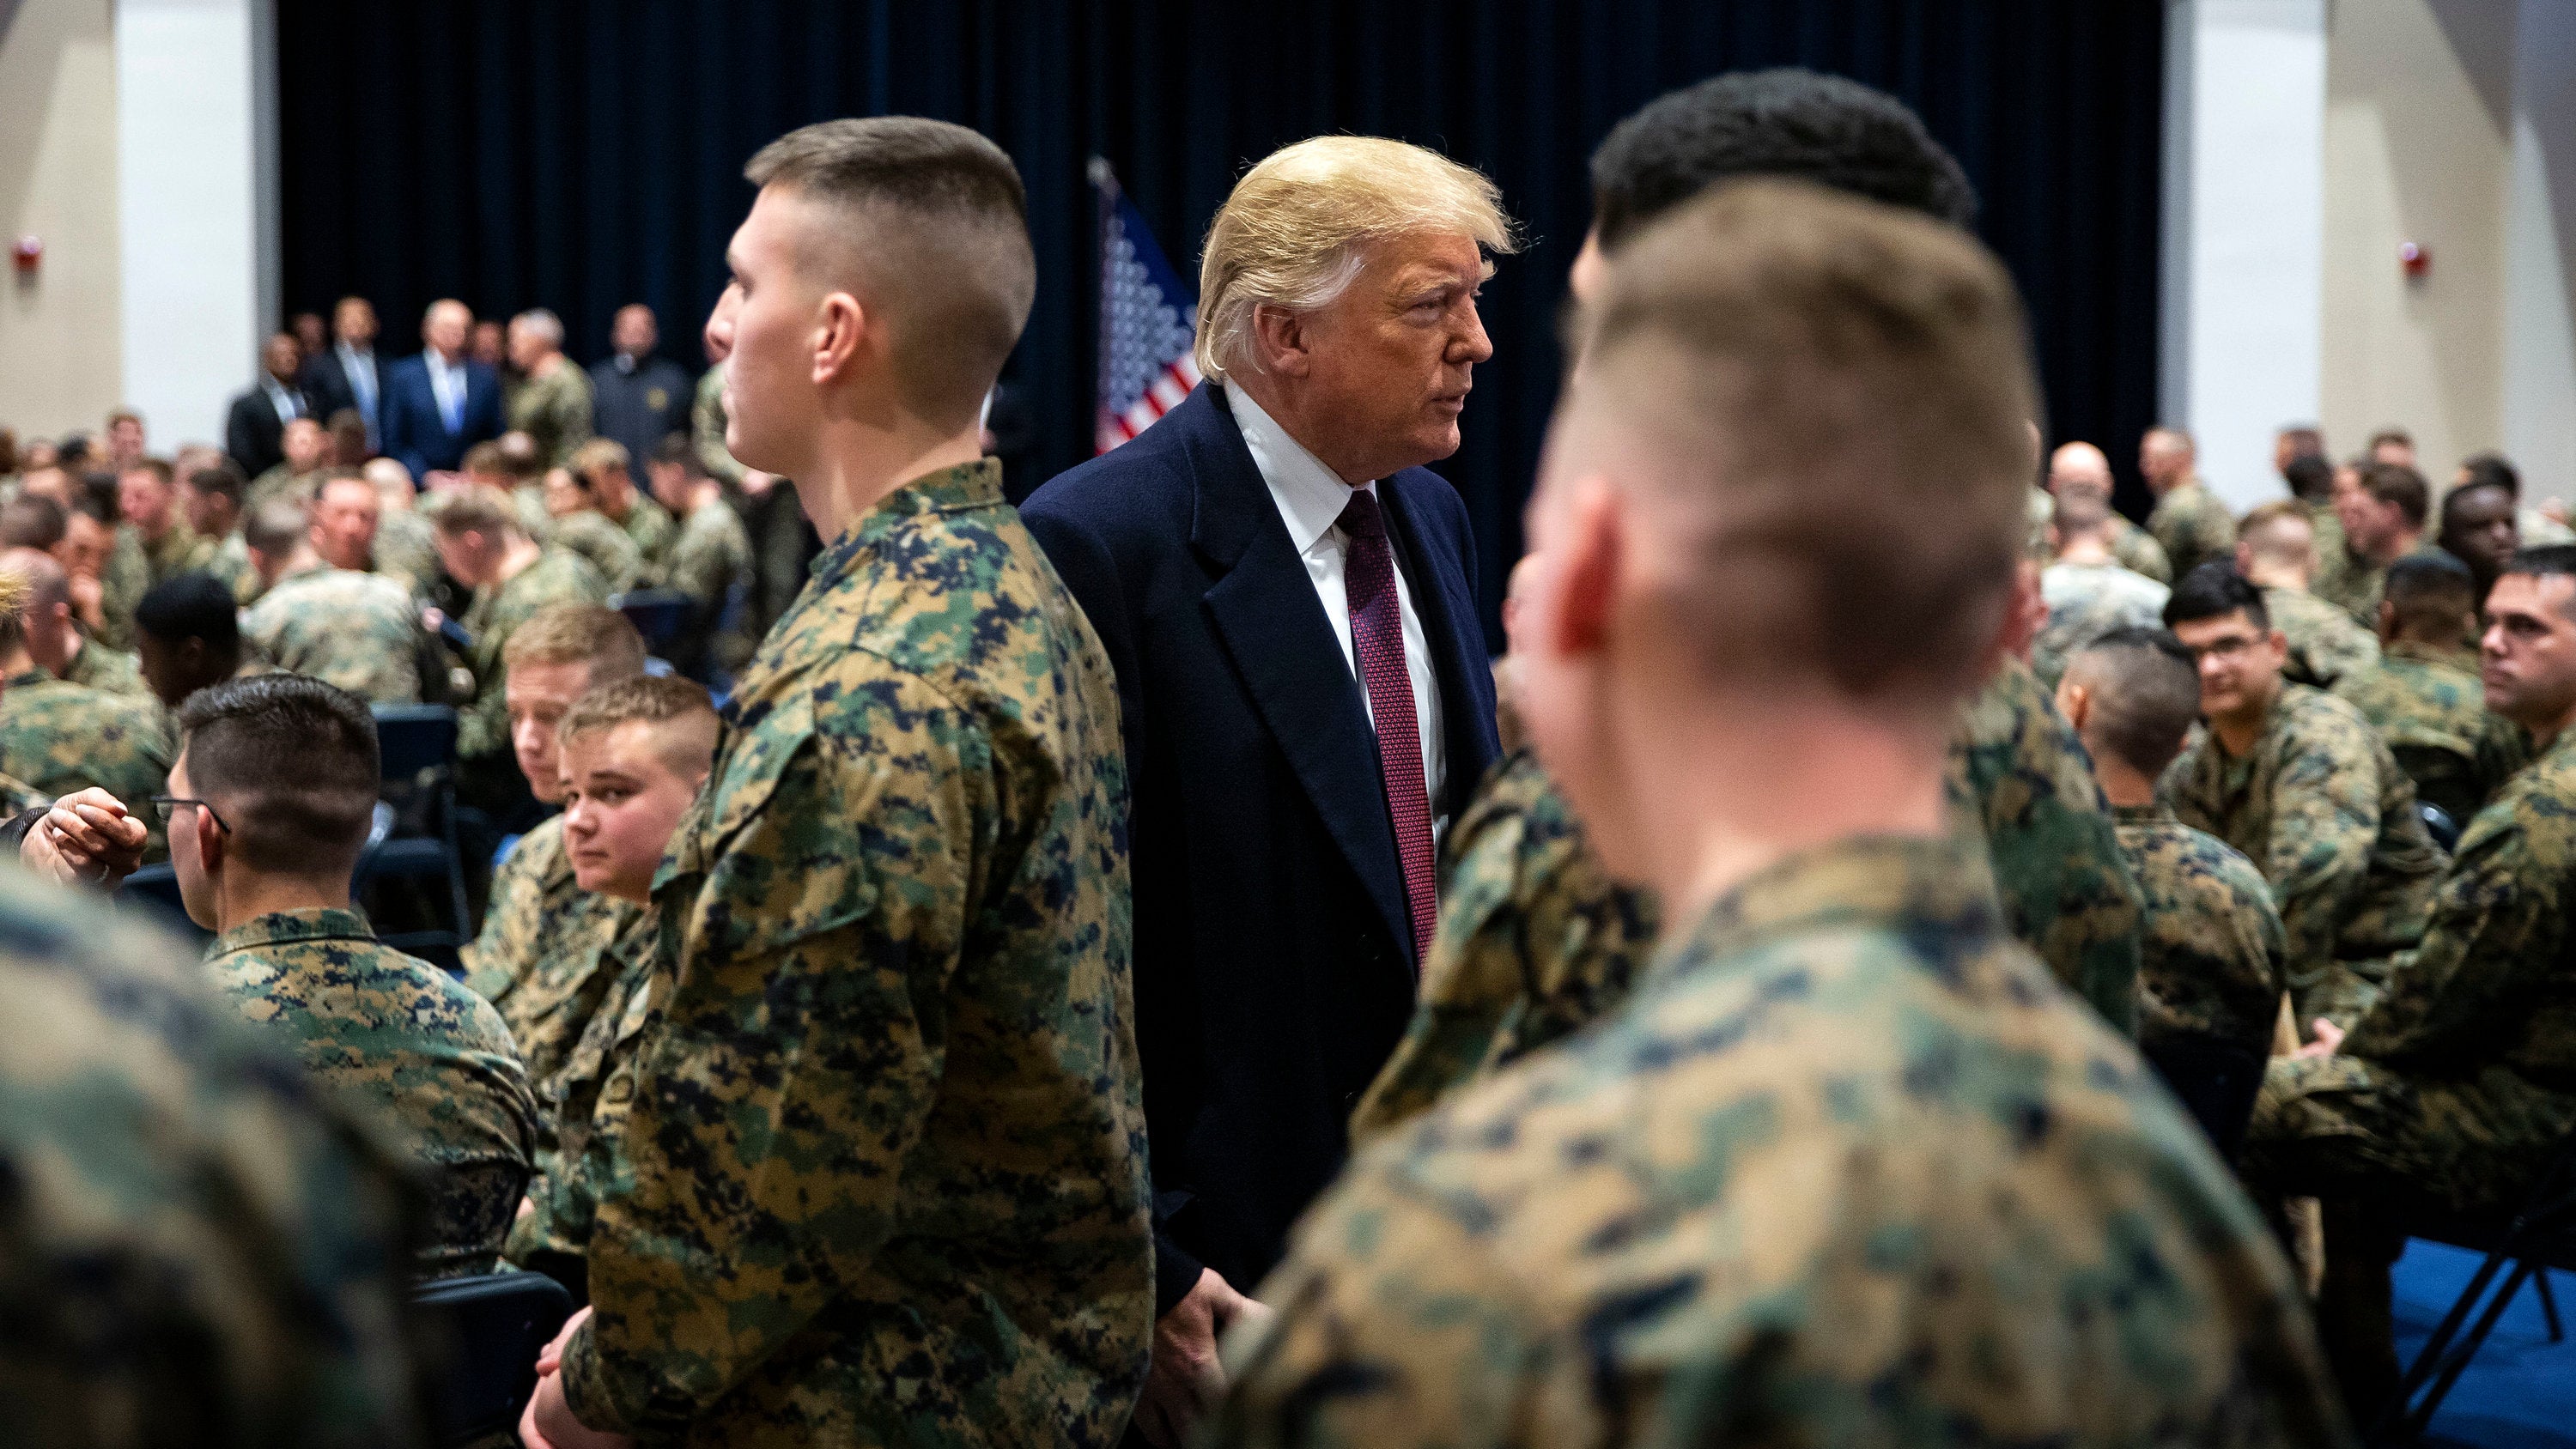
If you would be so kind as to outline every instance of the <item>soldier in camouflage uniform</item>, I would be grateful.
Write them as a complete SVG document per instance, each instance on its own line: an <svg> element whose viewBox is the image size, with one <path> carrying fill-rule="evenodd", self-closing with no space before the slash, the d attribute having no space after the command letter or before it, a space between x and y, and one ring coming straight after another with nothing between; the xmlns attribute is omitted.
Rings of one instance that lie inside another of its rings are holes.
<svg viewBox="0 0 2576 1449"><path fill-rule="evenodd" d="M2167 585L2175 575L2163 549L2154 537L2118 513L2108 513L2102 525L2112 562L2154 582ZM2051 456L2047 487L2052 495L2058 493L2070 482L2088 484L2107 501L2113 493L2113 479L2107 459L2092 443L2075 442L2060 446ZM2044 537L2046 546L2039 559L2044 565L2057 562L2061 545Z"/></svg>
<svg viewBox="0 0 2576 1449"><path fill-rule="evenodd" d="M0 573L8 582L0 593L0 715L0 770L50 799L95 785L130 803L159 792L173 759L161 705L153 699L104 692L57 680L34 664L27 654L21 609L26 591L21 575Z"/></svg>
<svg viewBox="0 0 2576 1449"><path fill-rule="evenodd" d="M2343 609L2365 628L2373 628L2387 568L2397 559L2431 547L2423 538L2431 502L2424 478L2411 467L2397 464L2370 463L2336 473L2336 510L2344 539L2340 553L2324 550L2325 564L2312 592Z"/></svg>
<svg viewBox="0 0 2576 1449"><path fill-rule="evenodd" d="M2188 433L2178 428L2159 426L2148 430L2140 440L2139 471L2157 500L2145 526L2168 560L2171 578L2180 578L2202 563L2233 559L2238 527L2234 516L2196 474L2196 445Z"/></svg>
<svg viewBox="0 0 2576 1449"><path fill-rule="evenodd" d="M120 514L124 521L120 532L132 535L144 556L149 582L155 584L190 568L202 541L177 510L177 488L169 462L149 457L122 471L118 480Z"/></svg>
<svg viewBox="0 0 2576 1449"><path fill-rule="evenodd" d="M597 937L585 950L585 978L599 983L600 993L554 1069L551 1093L542 1106L554 1125L544 1164L528 1188L530 1207L512 1227L505 1254L514 1265L553 1276L582 1301L588 1300L586 1255L597 1202L603 1191L622 1193L634 1189L628 1155L622 1149L623 1126L634 1101L636 1049L651 1014L651 984L659 933L658 918L649 907L602 900Z"/></svg>
<svg viewBox="0 0 2576 1449"><path fill-rule="evenodd" d="M117 528L112 504L84 486L67 512L61 541L50 550L73 580L76 613L92 639L110 648L131 650L134 646L133 609L150 584L148 563L132 532Z"/></svg>
<svg viewBox="0 0 2576 1449"><path fill-rule="evenodd" d="M703 474L689 441L674 434L647 467L653 496L681 521L665 583L690 597L696 607L689 639L674 652L731 672L748 660L757 641L751 636L748 604L754 583L751 543L740 516L724 498L721 487Z"/></svg>
<svg viewBox="0 0 2576 1449"><path fill-rule="evenodd" d="M376 704L409 704L421 701L425 681L434 691L443 687L439 664L406 589L386 576L333 567L307 546L268 592L242 616L243 638L261 659L282 670L321 679Z"/></svg>
<svg viewBox="0 0 2576 1449"><path fill-rule="evenodd" d="M492 1008L439 968L383 946L349 902L351 876L367 835L379 783L375 725L363 701L316 680L271 675L213 686L191 697L179 713L183 744L162 809L179 885L192 919L217 935L207 950L208 975L249 1020L274 1033L322 1088L371 1113L419 1171L431 1204L418 1263L424 1279L492 1272L530 1172L536 1109L508 1031Z"/></svg>
<svg viewBox="0 0 2576 1449"><path fill-rule="evenodd" d="M660 587L667 582L678 531L672 515L653 499L643 495L634 484L634 464L623 445L612 440L594 438L575 451L569 469L582 494L605 519L625 532L636 548L640 562L638 579L643 586Z"/></svg>
<svg viewBox="0 0 2576 1449"><path fill-rule="evenodd" d="M2425 1207L2499 1215L2515 1210L2576 1125L2576 935L2576 691L2576 545L2523 550L2490 596L2486 658L2489 702L2532 732L2542 754L2473 819L2435 890L2421 944L2395 958L2386 990L2344 1035L2322 1024L2315 1045L2273 1064L2255 1112L2244 1165L2249 1181L2286 1195L2315 1195L2325 1200L2328 1266L2319 1322L2356 1411L2378 1403L2396 1382L2387 1269L2403 1240L2391 1212Z"/></svg>
<svg viewBox="0 0 2576 1449"><path fill-rule="evenodd" d="M2283 676L2291 682L2331 690L2343 680L2375 667L2381 654L2377 637L2340 608L2308 592L2316 561L2314 528L2306 507L2295 500L2276 500L2253 509L2245 518L2232 557L2237 571L2263 591L2267 612L2289 648Z"/></svg>
<svg viewBox="0 0 2576 1449"><path fill-rule="evenodd" d="M284 459L249 482L244 495L241 512L246 517L268 503L282 498L308 505L322 477L332 464L332 454L328 435L318 420L306 418L288 422L282 435Z"/></svg>
<svg viewBox="0 0 2576 1449"><path fill-rule="evenodd" d="M82 635L73 607L68 577L51 556L40 549L21 547L0 551L0 568L19 576L28 588L22 615L23 636L31 663L48 675L88 689L147 699L151 694L135 656L98 645Z"/></svg>
<svg viewBox="0 0 2576 1449"><path fill-rule="evenodd" d="M2475 584L2466 566L2439 553L2418 553L2390 566L2380 610L2380 628L2386 641L2381 663L2344 680L2334 691L2366 718L2414 783L2419 800L2437 806L2462 828L2530 757L2530 740L2521 726L2487 708L2476 655L2460 648L2457 640L2475 626Z"/></svg>
<svg viewBox="0 0 2576 1449"><path fill-rule="evenodd" d="M2299 1022L2323 1015L2347 1025L2384 980L2386 957L2413 945L2422 933L2425 907L2443 860L2415 809L2414 788L2360 714L2340 699L2280 678L2287 645L2270 623L2259 591L2231 569L2208 565L2177 586L2166 620L2201 663L2206 730L2176 760L2162 781L2162 794L2182 823L2216 836L2251 858L2265 875L2285 929L2291 994Z"/></svg>
<svg viewBox="0 0 2576 1449"><path fill-rule="evenodd" d="M440 568L433 527L416 509L417 496L399 464L387 458L370 461L364 474L378 495L378 527L371 559L373 570L395 580L416 598L425 595L439 578Z"/></svg>
<svg viewBox="0 0 2576 1449"><path fill-rule="evenodd" d="M1609 254L1531 511L1533 641L1519 679L1529 724L1612 869L1654 885L1672 924L1625 1005L1581 1035L1532 1055L1365 1150L1298 1227L1289 1258L1258 1293L1276 1314L1227 1341L1232 1390L1211 1442L1231 1446L1998 1442L2312 1444L2343 1438L2291 1277L2252 1206L2141 1061L2012 941L1974 847L1940 831L1939 704L1968 694L2010 584L2003 564L2019 531L2031 387L2002 269L1953 229L1774 182L1741 182L1698 198ZM1922 574L1835 601L1830 626L1797 603L1829 589L1728 589L1699 559L1755 555L1766 579L1818 578L1842 558L1762 525L1813 508L1838 519L1897 518ZM1886 451L1818 458L1822 428L1779 416L1830 390L1832 417L1941 419ZM1796 483L1709 465L1708 460L1774 421L1801 442ZM1589 725L1654 697L1677 705L1611 737ZM1787 366L1797 385L1741 390L1707 381ZM1818 733L1886 747L1817 752ZM1635 573L1610 550L1647 549Z"/></svg>
<svg viewBox="0 0 2576 1449"><path fill-rule="evenodd" d="M999 148L962 128L904 117L808 127L756 156L750 173L764 189L732 252L747 286L729 289L712 323L787 381L753 405L890 412L950 463L904 482L792 425L767 432L783 470L838 481L802 500L836 543L736 686L729 732L653 888L662 931L622 1141L624 1180L601 1184L587 1255L593 1313L571 1328L523 1423L548 1439L601 1430L666 1443L1112 1443L1145 1376L1154 1302L1144 1122L1129 995L1124 761L1111 667L1088 623L1002 494L999 464L977 458L978 407L1018 328L906 330L921 276L880 284L855 267L883 234L951 260L936 282L945 304L1016 325L1034 287L1016 177ZM854 373L792 366L799 331L766 316L806 285L854 286L891 335L891 367ZM822 227L858 230L857 245L826 247L799 238ZM908 172L899 192L877 179L889 164ZM956 258L1009 258L981 274Z"/></svg>
<svg viewBox="0 0 2576 1449"><path fill-rule="evenodd" d="M512 503L494 489L470 488L440 496L431 517L444 572L475 592L462 624L472 643L466 663L475 681L475 693L461 712L458 749L462 786L487 799L494 790L508 794L506 783L493 778L516 768L509 763L509 721L504 689L503 653L511 633L541 609L564 603L600 604L609 596L605 583L587 562L568 552L540 547L519 528Z"/></svg>
<svg viewBox="0 0 2576 1449"><path fill-rule="evenodd" d="M2051 529L2056 548L2055 559L2040 574L2040 593L2049 613L2032 645L2031 666L2043 686L2053 690L2070 655L2112 630L2156 623L2169 592L2166 586L2117 564L2108 543L2112 519L2107 479L2061 464L2056 475ZM2078 443L2059 449L2061 459L2073 452L2092 452L2089 445Z"/></svg>
<svg viewBox="0 0 2576 1449"><path fill-rule="evenodd" d="M10 1210L0 1218L0 1393L12 1444L127 1449L349 1445L412 1449L422 1443L413 1372L402 1334L411 1203L397 1170L207 991L183 946L95 903L0 864L0 1018L15 1024L0 1044L0 1174L10 1183Z"/></svg>
<svg viewBox="0 0 2576 1449"><path fill-rule="evenodd" d="M632 536L602 515L570 469L556 468L546 474L542 497L550 522L545 545L580 556L599 574L613 596L641 586L644 559Z"/></svg>
<svg viewBox="0 0 2576 1449"><path fill-rule="evenodd" d="M546 467L566 467L578 447L593 436L592 387L586 374L562 353L563 331L560 320L549 310L534 309L510 319L506 340L513 374L505 389L504 409L507 429L525 434L532 440L540 463Z"/></svg>

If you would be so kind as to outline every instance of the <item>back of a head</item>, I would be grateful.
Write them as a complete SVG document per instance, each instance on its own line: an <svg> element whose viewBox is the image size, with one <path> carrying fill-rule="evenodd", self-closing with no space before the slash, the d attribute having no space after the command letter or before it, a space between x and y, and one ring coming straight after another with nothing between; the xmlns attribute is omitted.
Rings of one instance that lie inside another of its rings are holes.
<svg viewBox="0 0 2576 1449"><path fill-rule="evenodd" d="M2447 646L2457 643L2466 624L2475 617L2479 603L2476 577L2465 563L2446 552L2422 551L2395 559L2387 570L2382 598L2392 610L2394 627L2402 637Z"/></svg>
<svg viewBox="0 0 2576 1449"><path fill-rule="evenodd" d="M165 645L177 646L190 639L202 639L218 658L236 654L239 648L238 605L231 589L208 573L193 571L179 573L150 588L135 605L136 629Z"/></svg>
<svg viewBox="0 0 2576 1449"><path fill-rule="evenodd" d="M438 532L452 537L472 533L495 535L520 532L518 514L509 494L493 487L477 485L440 492L428 500L423 512Z"/></svg>
<svg viewBox="0 0 2576 1449"><path fill-rule="evenodd" d="M230 852L251 870L305 877L345 875L363 848L380 788L378 740L373 718L364 700L322 681L292 674L270 674L215 684L191 695L178 712L189 785L196 796L214 802L227 827Z"/></svg>
<svg viewBox="0 0 2576 1449"><path fill-rule="evenodd" d="M2430 505L2430 491L2425 479L2415 468L2403 464L2372 463L2361 471L2361 486L2373 498L2396 509L2409 529L2421 530L2426 523Z"/></svg>
<svg viewBox="0 0 2576 1449"><path fill-rule="evenodd" d="M595 604L558 604L538 611L513 631L503 646L504 668L513 669L529 665L585 664L589 683L592 688L644 674L647 647L634 625L619 611Z"/></svg>
<svg viewBox="0 0 2576 1449"><path fill-rule="evenodd" d="M2327 502L2333 494L2334 466L2320 453L2303 453L2292 457L2282 470L2285 481L2297 499L2311 504Z"/></svg>
<svg viewBox="0 0 2576 1449"><path fill-rule="evenodd" d="M53 499L39 494L23 493L0 506L0 546L51 550L62 542L67 526L67 511Z"/></svg>
<svg viewBox="0 0 2576 1449"><path fill-rule="evenodd" d="M1927 133L1916 113L1893 97L1849 79L1792 68L1725 74L1664 95L1619 123L1594 153L1591 165L1599 243L1606 252L1620 247L1645 224L1717 181L1751 175L1796 178L1922 213L1964 227L1975 217L1976 197L1956 159Z"/></svg>
<svg viewBox="0 0 2576 1449"><path fill-rule="evenodd" d="M1675 609L1714 677L1822 677L1852 701L1914 709L1965 694L1989 657L2024 536L2036 395L2022 305L2000 263L1963 230L1799 181L1745 180L1718 185L1634 238L1611 263L1584 320L1583 359L1560 424L1632 463L1652 518L1695 553Z"/></svg>
<svg viewBox="0 0 2576 1449"><path fill-rule="evenodd" d="M242 503L248 485L238 467L228 459L220 459L191 471L186 478L187 487L201 495L222 497L229 500L236 508Z"/></svg>
<svg viewBox="0 0 2576 1449"><path fill-rule="evenodd" d="M2457 492L2480 486L2500 487L2518 501L2521 493L2521 482L2518 469L2500 453L2484 452L2466 458L2461 465L2463 477L2453 491Z"/></svg>
<svg viewBox="0 0 2576 1449"><path fill-rule="evenodd" d="M2109 521L2112 511L2109 491L2090 478L2060 480L2052 495L2052 519L2061 537L2098 528Z"/></svg>
<svg viewBox="0 0 2576 1449"><path fill-rule="evenodd" d="M293 498L272 498L256 508L244 522L243 539L246 546L273 559L282 559L291 554L308 535L309 515L304 505Z"/></svg>
<svg viewBox="0 0 2576 1449"><path fill-rule="evenodd" d="M2301 424L2280 429L2279 438L2291 459L2302 457L2325 457L2326 445L2320 429L2312 425Z"/></svg>
<svg viewBox="0 0 2576 1449"><path fill-rule="evenodd" d="M631 473L632 467L628 450L614 439L592 438L576 448L566 464L575 476L587 482L594 481L607 472Z"/></svg>
<svg viewBox="0 0 2576 1449"><path fill-rule="evenodd" d="M756 187L779 187L832 209L842 222L799 265L813 270L824 290L850 290L887 321L897 382L910 406L928 421L962 428L973 421L1025 325L1037 285L1023 183L1007 153L978 132L947 122L903 115L817 122L762 147L744 171Z"/></svg>
<svg viewBox="0 0 2576 1449"><path fill-rule="evenodd" d="M2082 733L2088 747L2151 779L2159 776L2181 751L2202 706L2198 668L2189 650L2167 630L2128 626L2109 632L2078 651L2068 662L2065 683L2085 689L2091 701Z"/></svg>
<svg viewBox="0 0 2576 1449"><path fill-rule="evenodd" d="M639 675L594 684L566 712L557 726L558 742L566 745L583 736L638 722L671 728L657 730L657 752L682 779L700 778L708 771L721 724L707 689L682 677Z"/></svg>
<svg viewBox="0 0 2576 1449"><path fill-rule="evenodd" d="M2162 615L2167 628L2242 611L2256 630L2270 629L2270 618L2261 589L2242 576L2230 562L2215 561L2201 564L2173 584Z"/></svg>
<svg viewBox="0 0 2576 1449"><path fill-rule="evenodd" d="M2304 506L2295 500L2274 500L2248 512L2238 528L2238 539L2257 558L2267 562L2314 567L2314 525Z"/></svg>
<svg viewBox="0 0 2576 1449"><path fill-rule="evenodd" d="M69 575L49 553L40 549L13 545L0 550L0 570L19 576L26 586L25 607L27 611L41 617L46 611L70 601Z"/></svg>

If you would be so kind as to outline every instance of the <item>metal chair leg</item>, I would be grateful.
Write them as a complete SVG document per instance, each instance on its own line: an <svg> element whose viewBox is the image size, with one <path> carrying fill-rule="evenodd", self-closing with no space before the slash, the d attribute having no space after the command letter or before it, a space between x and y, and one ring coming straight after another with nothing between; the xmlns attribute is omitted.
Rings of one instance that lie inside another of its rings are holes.
<svg viewBox="0 0 2576 1449"><path fill-rule="evenodd" d="M2550 1343L2555 1344L2564 1342L2565 1335L2548 1268L2544 1265L2535 1272L2534 1280L2547 1328Z"/></svg>

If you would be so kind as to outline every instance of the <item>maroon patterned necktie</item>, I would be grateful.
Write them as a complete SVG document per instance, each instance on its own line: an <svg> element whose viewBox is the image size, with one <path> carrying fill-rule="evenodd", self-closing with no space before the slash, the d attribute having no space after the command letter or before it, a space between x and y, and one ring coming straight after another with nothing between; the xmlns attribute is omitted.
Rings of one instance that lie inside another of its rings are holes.
<svg viewBox="0 0 2576 1449"><path fill-rule="evenodd" d="M1417 967L1430 942L1437 919L1429 802L1415 706L1405 654L1400 602L1382 515L1373 494L1356 488L1338 521L1348 540L1344 582L1358 672L1367 692L1413 931Z"/></svg>

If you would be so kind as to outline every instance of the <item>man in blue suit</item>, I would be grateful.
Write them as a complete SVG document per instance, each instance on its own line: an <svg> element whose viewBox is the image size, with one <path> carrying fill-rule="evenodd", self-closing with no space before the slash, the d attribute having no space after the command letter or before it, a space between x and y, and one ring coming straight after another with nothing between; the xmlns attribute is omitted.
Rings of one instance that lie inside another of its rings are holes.
<svg viewBox="0 0 2576 1449"><path fill-rule="evenodd" d="M1118 678L1130 770L1135 994L1156 1197L1158 1334L1137 1430L1155 1444L1177 1444L1222 1390L1213 1337L1260 1306L1243 1297L1278 1259L1288 1227L1342 1163L1349 1111L1403 1033L1436 912L1435 841L1498 752L1466 510L1447 482L1420 466L1453 453L1473 365L1492 355L1474 301L1492 254L1512 250L1512 231L1486 178L1421 148L1381 139L1325 136L1283 149L1246 173L1213 225L1204 262L1196 361L1207 382L1140 437L1038 489L1022 513L1103 639Z"/></svg>
<svg viewBox="0 0 2576 1449"><path fill-rule="evenodd" d="M473 320L471 310L458 300L442 299L428 307L422 327L424 351L393 364L386 374L379 419L382 452L403 462L417 483L424 486L430 471L454 471L471 445L498 437L504 429L500 381L490 367L466 357L466 347Z"/></svg>

